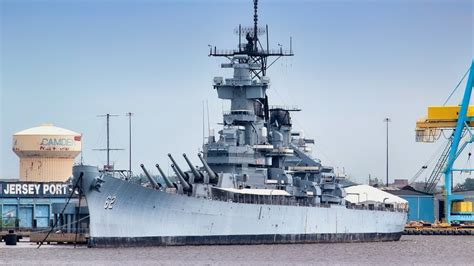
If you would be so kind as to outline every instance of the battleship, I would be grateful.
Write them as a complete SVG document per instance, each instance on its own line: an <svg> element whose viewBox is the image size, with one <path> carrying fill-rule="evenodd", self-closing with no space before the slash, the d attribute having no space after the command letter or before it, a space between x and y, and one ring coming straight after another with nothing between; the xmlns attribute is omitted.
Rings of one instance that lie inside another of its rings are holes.
<svg viewBox="0 0 474 266"><path fill-rule="evenodd" d="M157 180L141 165L149 181L148 185L141 185L114 174L110 169L80 164L73 167L72 183L87 200L90 216L90 231L89 246L96 247L174 245L314 243L344 242L395 241L400 239L407 219L407 207L395 202L375 202L364 204L345 200L344 177L335 173L334 168L326 165L312 156L311 147L315 142L293 129L291 114L301 110L295 107L270 105L267 91L270 87L270 80L266 71L279 57L293 56L290 38L290 50L270 49L268 43L268 27L258 27L257 0L253 2L253 25L249 27L238 26L235 31L239 39L238 48L230 50L221 50L210 46L209 56L223 57L229 60L220 67L233 70L233 76L229 78L217 77L213 78L213 88L217 93L219 99L230 101L230 110L223 113L222 128L217 135L211 131L200 152L195 159L200 161L200 166L195 166L187 155L183 154L187 168L180 166L172 155L168 154L174 174L166 176L160 165L155 165L162 177ZM261 40L266 35L266 46Z"/></svg>

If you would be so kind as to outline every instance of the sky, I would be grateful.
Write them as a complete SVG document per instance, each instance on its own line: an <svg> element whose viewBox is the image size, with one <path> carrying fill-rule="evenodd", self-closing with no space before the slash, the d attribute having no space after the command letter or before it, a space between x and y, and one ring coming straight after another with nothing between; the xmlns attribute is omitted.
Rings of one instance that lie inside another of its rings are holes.
<svg viewBox="0 0 474 266"><path fill-rule="evenodd" d="M106 153L92 150L105 147L105 119L97 116L107 113L120 115L111 119L111 147L126 149L112 152L111 157L117 168L128 168L128 127L127 112L133 112L133 127L132 170L141 174L139 164L144 163L152 173L155 163L169 165L167 154L172 153L184 167L183 152L198 165L197 153L203 143L203 103L208 102L211 127L219 129L223 111L229 104L219 99L212 87L213 76L231 76L232 72L219 68L224 59L208 57L208 44L224 49L236 48L238 38L233 31L239 24L252 26L252 1L183 0L179 1L17 1L1 0L0 137L0 178L18 178L19 159L11 150L13 133L46 123L83 133L83 162L95 165L105 165ZM389 178L411 178L445 142L443 138L432 144L415 142L415 122L426 115L427 105L442 105L468 68L474 55L474 1L267 1L259 3L259 20L262 26L268 23L271 47L288 47L291 35L295 57L281 59L268 70L271 84L268 94L272 105L296 105L304 110L293 116L294 130L304 130L305 136L315 139L313 155L357 182L366 183L369 176L385 179L386 125L382 120L390 116L389 133ZM459 104L464 86L464 82L450 100L449 104ZM464 166L472 163L462 154L458 162ZM459 176L455 182L467 176Z"/></svg>

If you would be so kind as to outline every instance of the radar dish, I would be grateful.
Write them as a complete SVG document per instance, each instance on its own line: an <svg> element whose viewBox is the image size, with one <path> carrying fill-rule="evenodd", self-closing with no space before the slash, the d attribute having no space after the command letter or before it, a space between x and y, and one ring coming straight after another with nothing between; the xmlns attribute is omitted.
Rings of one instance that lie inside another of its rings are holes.
<svg viewBox="0 0 474 266"><path fill-rule="evenodd" d="M254 36L254 27L241 27L240 30L240 35L242 36L246 36L247 34L247 32L250 36ZM257 35L260 36L266 34L266 28L264 27L257 27ZM237 35L239 35L239 27L238 27L234 29L234 33Z"/></svg>

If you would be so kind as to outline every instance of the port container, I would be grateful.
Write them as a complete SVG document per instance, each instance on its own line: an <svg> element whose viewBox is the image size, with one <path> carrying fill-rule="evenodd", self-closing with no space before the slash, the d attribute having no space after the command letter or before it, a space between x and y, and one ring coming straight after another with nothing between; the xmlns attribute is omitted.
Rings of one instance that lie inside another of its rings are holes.
<svg viewBox="0 0 474 266"><path fill-rule="evenodd" d="M453 202L452 208L452 212L455 213L472 213L473 211L473 202L469 201L460 201L458 202Z"/></svg>

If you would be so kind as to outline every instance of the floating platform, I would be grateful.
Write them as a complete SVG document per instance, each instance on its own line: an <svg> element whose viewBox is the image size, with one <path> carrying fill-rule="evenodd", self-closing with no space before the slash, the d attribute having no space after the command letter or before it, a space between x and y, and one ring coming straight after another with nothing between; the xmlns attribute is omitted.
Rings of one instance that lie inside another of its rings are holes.
<svg viewBox="0 0 474 266"><path fill-rule="evenodd" d="M30 242L36 242L38 245L41 241L48 244L52 243L65 244L71 244L75 243L80 244L87 244L89 236L86 234L80 233L76 235L75 233L51 233L45 240L47 233L31 233L30 236Z"/></svg>
<svg viewBox="0 0 474 266"><path fill-rule="evenodd" d="M406 227L403 233L405 235L474 235L474 226L452 226L448 227Z"/></svg>

